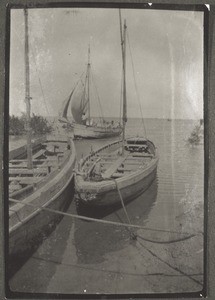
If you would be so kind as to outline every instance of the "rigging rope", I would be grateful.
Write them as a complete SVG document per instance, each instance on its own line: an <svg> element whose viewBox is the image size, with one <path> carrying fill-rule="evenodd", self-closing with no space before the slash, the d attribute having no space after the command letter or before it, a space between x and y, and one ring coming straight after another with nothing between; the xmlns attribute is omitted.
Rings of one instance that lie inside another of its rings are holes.
<svg viewBox="0 0 215 300"><path fill-rule="evenodd" d="M50 113L46 102L44 93L42 85L39 74L37 66L35 57L35 53L33 47L31 47L32 52L33 56L34 64L35 64L36 72L37 74L40 87L41 88L42 98L44 102L47 114L50 116Z"/></svg>
<svg viewBox="0 0 215 300"><path fill-rule="evenodd" d="M121 84L120 99L120 114L119 119L121 124L122 120L122 104L123 100L122 102L123 96L123 79L122 72L123 74L123 69L122 67L121 74Z"/></svg>
<svg viewBox="0 0 215 300"><path fill-rule="evenodd" d="M94 77L92 72L91 71L91 76L93 85L95 89L98 101L100 111L101 115L100 120L104 120L104 117L102 108L100 99L97 87L95 83Z"/></svg>
<svg viewBox="0 0 215 300"><path fill-rule="evenodd" d="M147 138L147 134L145 125L143 115L142 109L140 101L139 93L138 92L136 80L135 76L134 65L131 49L129 38L128 31L127 32L127 36L129 48L129 50L131 58L132 67L134 82L136 93L138 101L139 107L140 110L142 123L145 135L146 139Z"/></svg>

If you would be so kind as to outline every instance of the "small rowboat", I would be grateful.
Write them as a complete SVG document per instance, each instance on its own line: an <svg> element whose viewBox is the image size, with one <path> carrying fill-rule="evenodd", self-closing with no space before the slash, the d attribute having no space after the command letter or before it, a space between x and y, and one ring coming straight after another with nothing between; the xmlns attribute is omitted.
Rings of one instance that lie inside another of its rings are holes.
<svg viewBox="0 0 215 300"><path fill-rule="evenodd" d="M124 146L125 150L122 156L122 141L117 141L107 145L92 153L80 161L75 177L76 197L76 203L78 207L81 205L87 205L100 207L120 204L121 200L120 197L122 197L124 203L125 203L135 198L146 190L151 184L156 177L156 173L158 161L158 156L157 151L153 143L148 140L137 138L133 138L127 140Z"/></svg>

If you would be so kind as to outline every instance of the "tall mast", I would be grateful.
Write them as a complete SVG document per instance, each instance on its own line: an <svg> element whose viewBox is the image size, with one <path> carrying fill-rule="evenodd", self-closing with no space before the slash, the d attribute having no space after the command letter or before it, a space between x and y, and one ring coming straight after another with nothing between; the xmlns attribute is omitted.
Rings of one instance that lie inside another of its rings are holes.
<svg viewBox="0 0 215 300"><path fill-rule="evenodd" d="M32 169L33 165L32 160L32 153L31 134L31 128L30 121L31 117L30 112L31 114L31 107L30 98L31 100L30 93L30 86L29 67L29 51L28 32L28 10L26 9L24 9L25 25L25 92L26 112L26 120L27 140L27 167L28 169Z"/></svg>
<svg viewBox="0 0 215 300"><path fill-rule="evenodd" d="M90 121L90 45L89 43L88 54L88 63L87 72L88 76L87 74L88 84L88 93L87 91L88 95L88 100L87 98L88 102L88 111L89 123Z"/></svg>
<svg viewBox="0 0 215 300"><path fill-rule="evenodd" d="M124 19L124 29L122 33L122 28L121 13L119 9L120 27L121 44L122 54L123 73L123 114L122 118L123 124L123 140L122 155L124 155L125 134L125 128L127 120L127 108L126 89L126 33L127 25L126 27L126 22Z"/></svg>

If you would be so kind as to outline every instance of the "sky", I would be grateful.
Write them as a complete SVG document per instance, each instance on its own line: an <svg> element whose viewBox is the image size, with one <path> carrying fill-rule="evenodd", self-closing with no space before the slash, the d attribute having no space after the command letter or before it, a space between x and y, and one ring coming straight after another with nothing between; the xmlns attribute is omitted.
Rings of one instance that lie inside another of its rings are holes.
<svg viewBox="0 0 215 300"><path fill-rule="evenodd" d="M88 56L88 47L90 43L91 55L91 68L96 89L92 87L91 113L98 117L100 113L97 96L98 93L104 115L110 117L118 117L120 113L120 108L122 73L122 63L119 22L119 10L114 8L43 8L29 10L30 91L31 97L32 112L45 116L57 116L63 101L67 98L80 76L86 71ZM183 119L198 119L203 118L203 12L169 10L121 9L122 19L126 19L127 28L126 61L127 66L126 79L128 110L128 117L162 118ZM19 115L25 111L25 93L24 36L24 13L22 9L12 9L11 16L10 71L10 81L9 100L10 114Z"/></svg>

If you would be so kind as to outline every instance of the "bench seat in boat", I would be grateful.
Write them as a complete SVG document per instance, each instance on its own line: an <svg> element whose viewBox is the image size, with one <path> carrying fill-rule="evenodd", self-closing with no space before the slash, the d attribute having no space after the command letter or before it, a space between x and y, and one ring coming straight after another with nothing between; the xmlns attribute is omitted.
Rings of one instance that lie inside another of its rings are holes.
<svg viewBox="0 0 215 300"><path fill-rule="evenodd" d="M41 174L46 174L48 173L48 169L46 168L38 168L40 169L35 169L31 170L27 169L9 169L9 174L12 175L27 174L25 175Z"/></svg>
<svg viewBox="0 0 215 300"><path fill-rule="evenodd" d="M114 162L113 163L102 175L102 176L105 180L105 178L110 178L115 171L116 173L116 171L126 159L129 154L125 155L127 156L122 156L120 157Z"/></svg>

